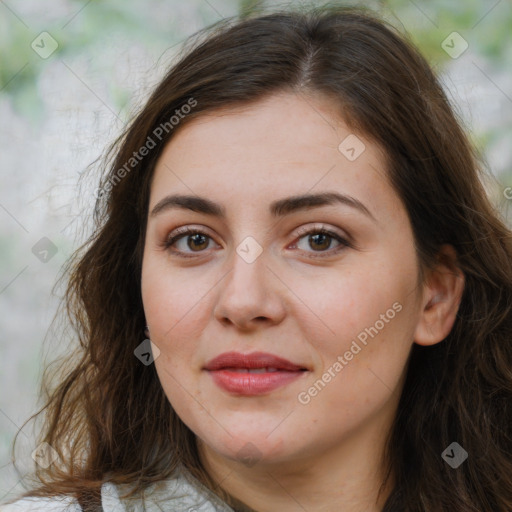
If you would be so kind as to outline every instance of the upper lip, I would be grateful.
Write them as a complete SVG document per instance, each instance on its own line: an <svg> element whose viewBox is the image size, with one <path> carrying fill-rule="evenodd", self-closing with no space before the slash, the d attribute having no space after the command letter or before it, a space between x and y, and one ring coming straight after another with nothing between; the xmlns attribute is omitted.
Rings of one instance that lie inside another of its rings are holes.
<svg viewBox="0 0 512 512"><path fill-rule="evenodd" d="M227 352L219 355L208 362L203 369L213 371L231 368L244 368L248 369L267 368L274 368L280 370L294 371L307 370L304 366L295 364L285 359L269 353L259 352L255 352L248 354L244 354L237 352Z"/></svg>

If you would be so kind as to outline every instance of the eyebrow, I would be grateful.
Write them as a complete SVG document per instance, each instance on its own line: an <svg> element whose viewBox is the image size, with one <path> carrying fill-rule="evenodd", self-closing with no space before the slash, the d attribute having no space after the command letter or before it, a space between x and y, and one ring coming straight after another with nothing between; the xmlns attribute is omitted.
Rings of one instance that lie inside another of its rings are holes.
<svg viewBox="0 0 512 512"><path fill-rule="evenodd" d="M275 201L270 205L270 214L274 217L280 217L288 215L295 212L317 207L341 204L348 206L361 212L377 223L377 220L364 204L355 198L348 195L331 192L326 192L322 193L298 195L289 197ZM165 211L178 208L218 217L222 219L226 219L226 211L223 206L206 198L192 195L170 195L165 197L155 205L151 212L150 216L154 217Z"/></svg>

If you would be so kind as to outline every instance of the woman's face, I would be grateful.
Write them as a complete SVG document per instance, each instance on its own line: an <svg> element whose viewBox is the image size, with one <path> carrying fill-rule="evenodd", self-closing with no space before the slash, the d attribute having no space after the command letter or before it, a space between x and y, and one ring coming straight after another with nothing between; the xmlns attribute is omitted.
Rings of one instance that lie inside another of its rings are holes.
<svg viewBox="0 0 512 512"><path fill-rule="evenodd" d="M386 179L383 155L375 144L361 135L355 136L342 120L333 117L334 107L328 100L282 93L247 107L200 116L179 130L158 160L152 183L142 273L142 297L152 341L161 352L154 362L164 391L179 417L201 440L205 450L217 457L270 465L338 451L363 436L370 450L377 446L394 417L405 368L421 309L421 290L411 227L403 204ZM200 234L183 233L185 227ZM166 248L166 243L178 234L176 240Z"/></svg>

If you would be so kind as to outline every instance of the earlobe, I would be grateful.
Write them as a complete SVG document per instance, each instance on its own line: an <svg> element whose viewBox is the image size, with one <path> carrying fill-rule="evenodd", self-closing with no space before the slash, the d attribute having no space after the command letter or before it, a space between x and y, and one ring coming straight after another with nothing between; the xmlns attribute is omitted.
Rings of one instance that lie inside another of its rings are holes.
<svg viewBox="0 0 512 512"><path fill-rule="evenodd" d="M446 244L441 247L438 256L438 264L429 274L424 285L424 296L421 306L420 316L415 332L414 340L416 344L427 346L441 342L446 338L453 327L462 297L465 282L464 275L458 266L456 252L453 246Z"/></svg>

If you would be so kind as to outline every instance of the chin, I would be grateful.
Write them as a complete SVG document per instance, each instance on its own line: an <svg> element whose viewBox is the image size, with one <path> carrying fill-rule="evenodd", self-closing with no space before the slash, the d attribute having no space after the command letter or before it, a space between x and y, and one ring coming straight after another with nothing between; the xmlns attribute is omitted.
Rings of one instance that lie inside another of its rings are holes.
<svg viewBox="0 0 512 512"><path fill-rule="evenodd" d="M268 433L252 428L240 429L234 432L230 431L232 437L227 434L217 438L211 438L211 431L205 436L200 436L203 442L208 448L219 456L237 462L241 463L248 467L251 467L259 463L266 463L270 464L283 462L291 456L290 449L291 447L287 445L281 435L268 437ZM268 432L272 430L268 428Z"/></svg>

